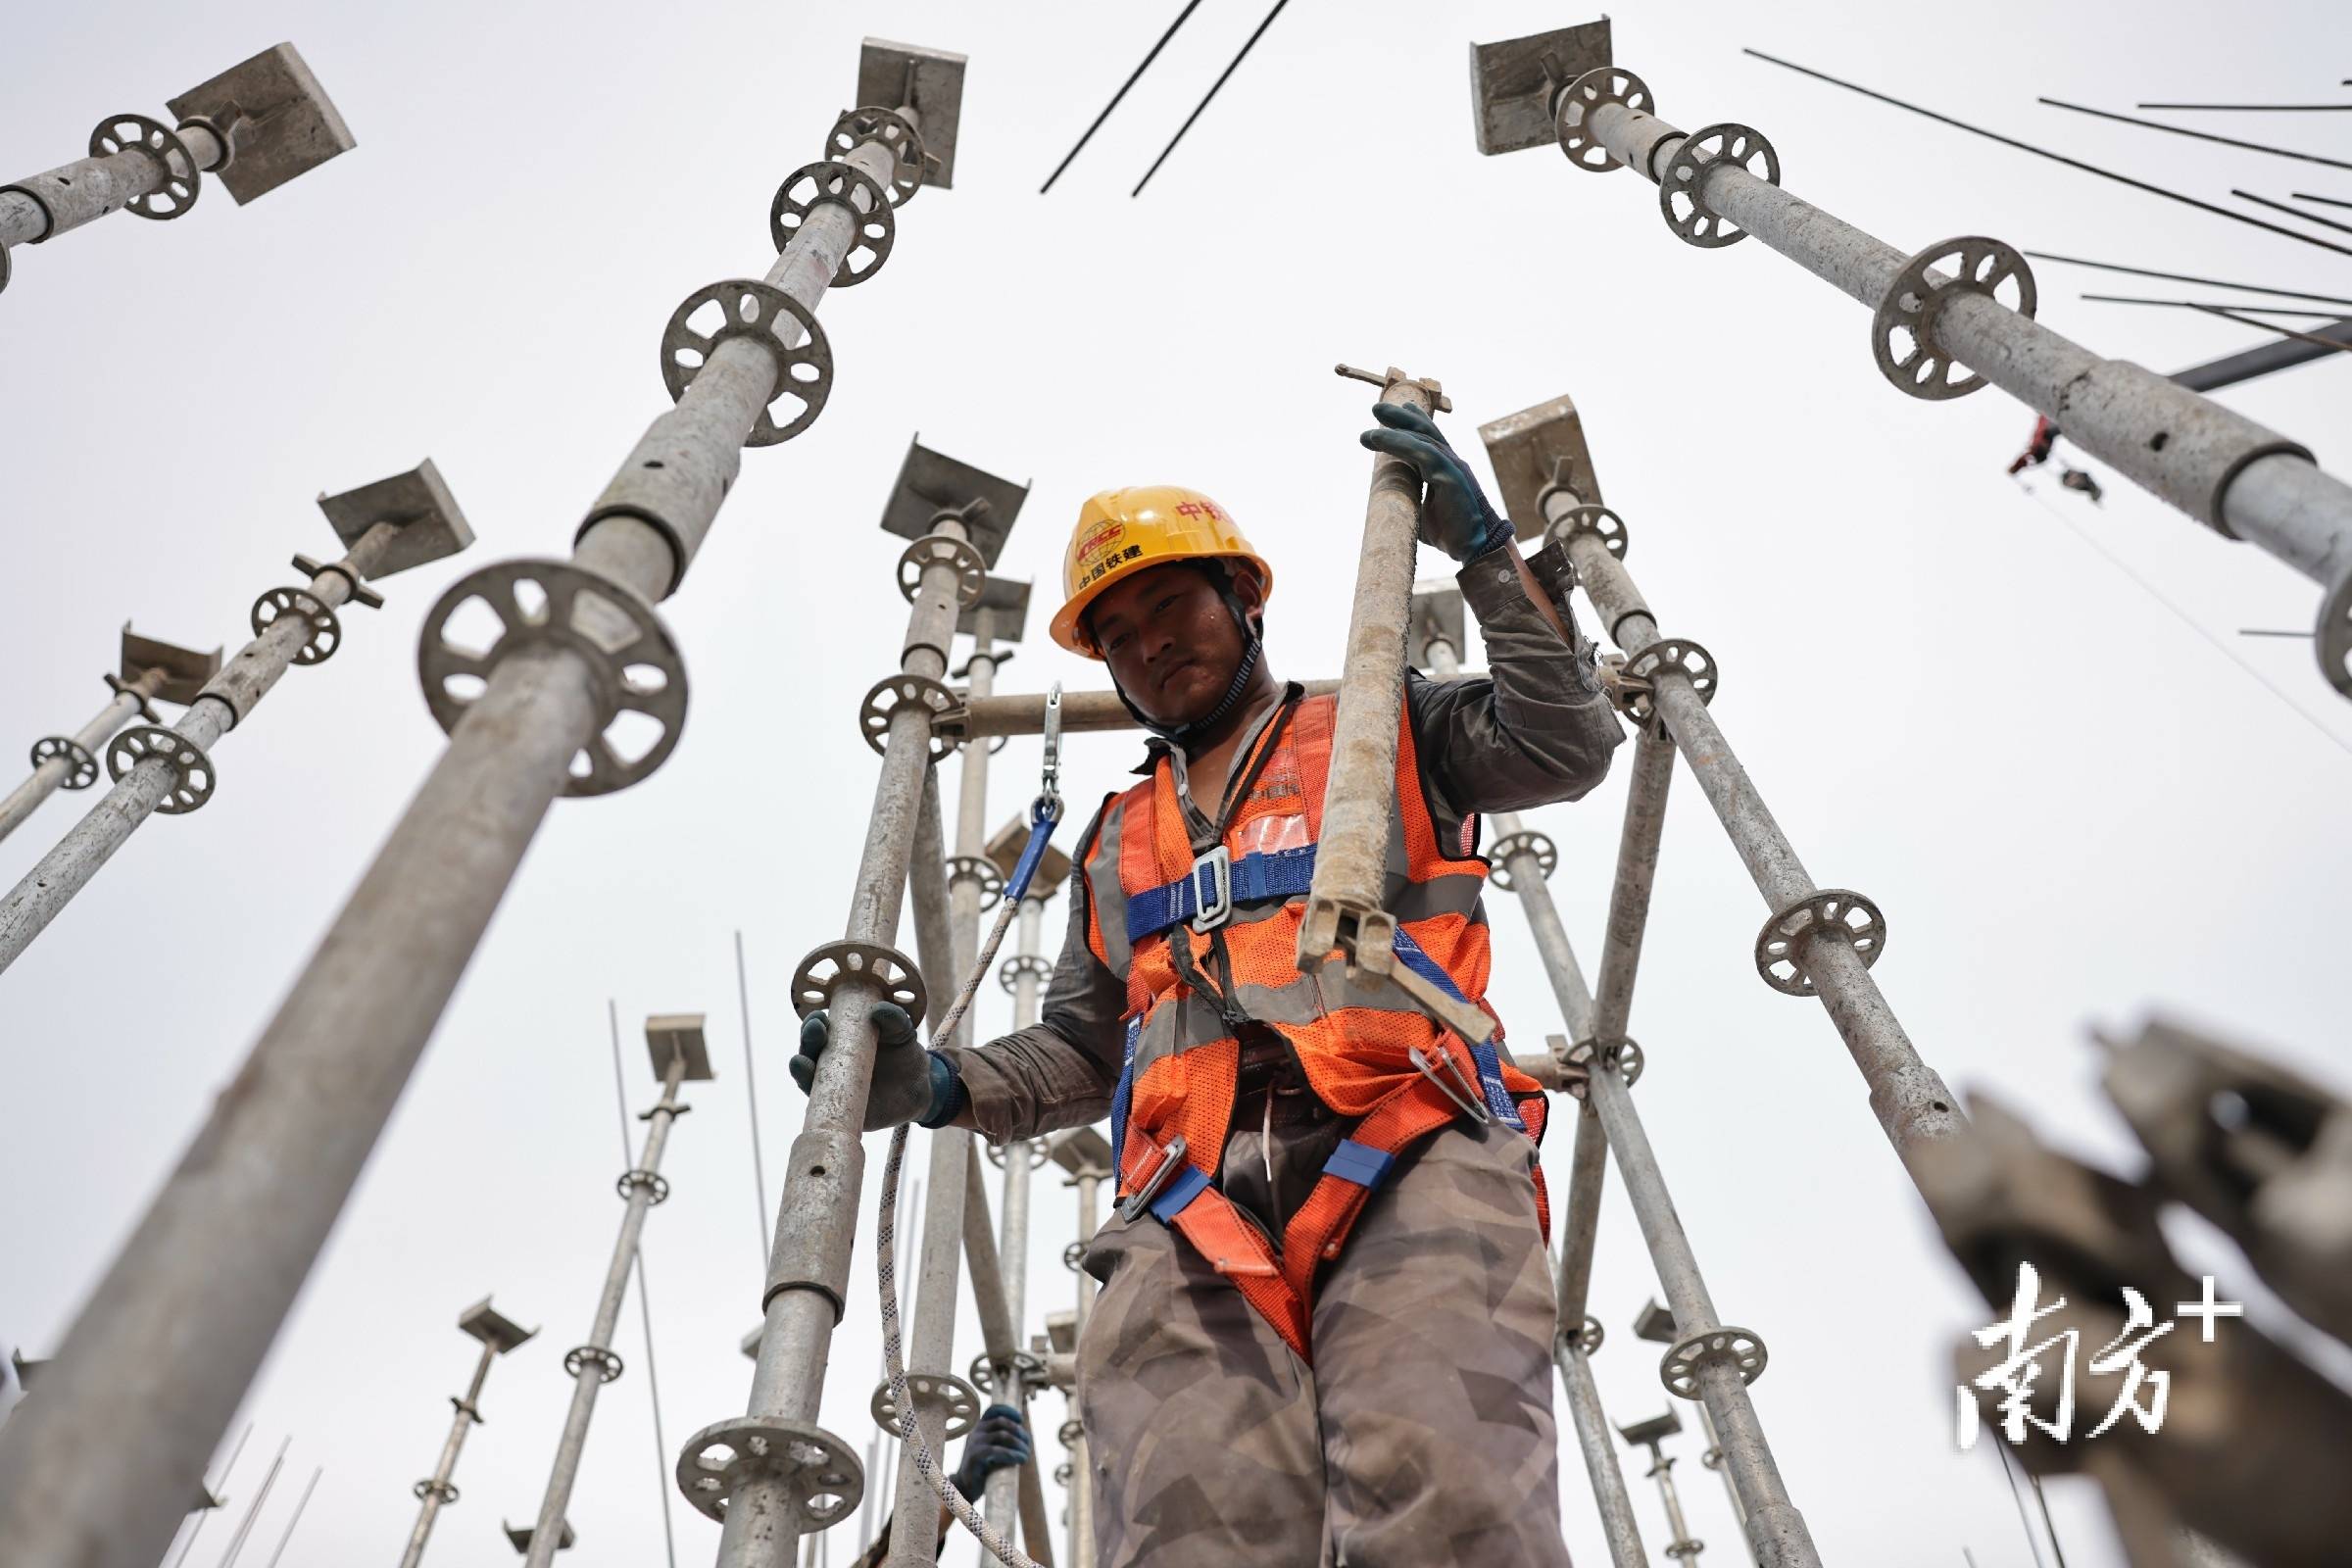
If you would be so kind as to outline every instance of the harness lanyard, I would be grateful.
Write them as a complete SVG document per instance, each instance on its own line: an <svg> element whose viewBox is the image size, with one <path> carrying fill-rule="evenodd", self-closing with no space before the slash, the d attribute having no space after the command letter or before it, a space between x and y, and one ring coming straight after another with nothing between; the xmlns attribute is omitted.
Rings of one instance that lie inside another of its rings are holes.
<svg viewBox="0 0 2352 1568"><path fill-rule="evenodd" d="M1186 983L1215 1001L1223 1023L1238 1033L1240 1025L1252 1020L1232 997L1237 984L1222 923L1209 931L1211 956L1215 966L1222 969L1223 987L1210 983L1196 964L1189 944L1180 931L1168 936L1172 964ZM1214 842L1221 845L1239 804L1246 799L1277 748L1298 704L1298 698L1287 692L1274 714L1269 718L1257 744L1243 768L1229 775L1213 826Z"/></svg>

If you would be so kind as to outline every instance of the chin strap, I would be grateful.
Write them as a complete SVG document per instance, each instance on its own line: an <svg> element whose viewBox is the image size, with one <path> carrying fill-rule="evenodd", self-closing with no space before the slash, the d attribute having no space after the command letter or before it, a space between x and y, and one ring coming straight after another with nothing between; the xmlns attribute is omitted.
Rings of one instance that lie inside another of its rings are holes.
<svg viewBox="0 0 2352 1568"><path fill-rule="evenodd" d="M1228 718L1243 699L1262 656L1262 640L1237 597L1227 587L1219 596L1248 640L1232 680L1219 702L1206 713L1191 722L1170 726L1152 719L1128 696L1113 675L1113 689L1126 710L1140 725L1181 749L1209 733Z"/></svg>

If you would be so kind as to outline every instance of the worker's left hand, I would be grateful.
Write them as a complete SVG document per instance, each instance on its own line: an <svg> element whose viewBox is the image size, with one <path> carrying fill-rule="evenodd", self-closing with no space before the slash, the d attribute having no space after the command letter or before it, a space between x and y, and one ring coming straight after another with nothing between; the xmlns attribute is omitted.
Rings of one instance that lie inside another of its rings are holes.
<svg viewBox="0 0 2352 1568"><path fill-rule="evenodd" d="M1399 459L1412 466L1425 487L1420 512L1419 539L1464 564L1513 541L1514 529L1491 505L1465 463L1450 447L1428 414L1410 405L1376 403L1372 413L1383 428L1363 432L1360 443L1371 450Z"/></svg>
<svg viewBox="0 0 2352 1568"><path fill-rule="evenodd" d="M990 1473L1028 1462L1033 1452L1029 1431L1020 1412L1010 1405L999 1403L988 1406L965 1442L961 1461L952 1480L957 1491L969 1500L978 1498Z"/></svg>

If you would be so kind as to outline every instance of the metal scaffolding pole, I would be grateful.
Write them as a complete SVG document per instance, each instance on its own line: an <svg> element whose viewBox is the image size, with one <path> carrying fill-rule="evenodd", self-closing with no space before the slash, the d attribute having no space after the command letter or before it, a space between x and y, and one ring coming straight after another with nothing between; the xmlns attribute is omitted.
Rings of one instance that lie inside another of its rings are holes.
<svg viewBox="0 0 2352 1568"><path fill-rule="evenodd" d="M1667 1557L1686 1563L1703 1552L1704 1543L1690 1536L1671 1475L1675 1459L1662 1453L1662 1440L1683 1430L1681 1423L1671 1406L1663 1414L1620 1429L1620 1434L1629 1445L1648 1446L1653 1461L1647 1477L1657 1481L1672 1540L1663 1550Z"/></svg>
<svg viewBox="0 0 2352 1568"><path fill-rule="evenodd" d="M1687 133L1654 117L1648 86L1633 73L1609 66L1604 23L1595 59L1589 45L1570 67L1565 40L1590 28L1512 42L1521 46L1556 39L1553 71L1539 70L1514 95L1547 109L1554 134L1513 141L1514 148L1555 139L1575 167L1595 172L1630 166L1657 185L1664 220L1680 239L1702 248L1724 247L1749 234L1874 311L1871 339L1879 368L1911 396L1939 401L1994 384L2062 426L2069 438L2159 498L2230 539L2249 540L2321 585L2325 592L2314 640L2324 674L2338 691L2352 697L2352 486L2319 469L2308 448L2142 367L2094 354L2033 320L2037 294L2027 258L2004 242L1982 236L1950 238L1908 256L1779 188L1780 163L1768 140L1748 125L1720 122Z"/></svg>
<svg viewBox="0 0 2352 1568"><path fill-rule="evenodd" d="M822 1006L829 1011L828 1044L811 1082L804 1129L792 1148L762 1301L764 1319L747 1415L709 1426L688 1441L677 1463L680 1486L699 1509L724 1523L718 1568L789 1568L800 1536L829 1527L855 1509L868 1482L850 1444L816 1424L831 1336L845 1309L863 1162L860 1134L876 1057L871 1006L892 1001L920 1022L927 1004L924 970L894 948L931 762L953 748L933 732L933 719L957 700L944 681L959 606L977 605L986 590L986 573L1027 491L913 443L885 511L884 528L914 540L900 560L900 583L912 605L898 672L868 692L858 722L882 760L844 939L805 956L790 987L801 1017ZM961 1151L944 1182L954 1196L948 1236L959 1237L963 1168ZM935 849L929 875L945 876Z"/></svg>
<svg viewBox="0 0 2352 1568"><path fill-rule="evenodd" d="M1720 670L1703 647L1689 639L1660 637L1651 612L1620 562L1630 539L1623 519L1557 478L1540 488L1505 479L1506 501L1544 518L1549 535L1565 541L1580 580L1611 638L1630 656L1625 673L1652 688L1634 712L1646 730L1661 726L1698 782L1771 910L1753 953L1760 976L1783 994L1820 997L1869 1088L1872 1108L1899 1156L1964 1128L1955 1098L1907 1039L1868 969L1885 948L1886 924L1874 903L1849 889L1821 889L1812 881L1708 710ZM1591 474L1572 406L1562 398L1519 416L1518 434L1534 458L1519 472Z"/></svg>
<svg viewBox="0 0 2352 1568"><path fill-rule="evenodd" d="M0 188L0 289L9 281L11 246L41 243L120 209L160 221L184 216L198 200L205 172L216 172L240 206L354 146L352 135L292 44L282 42L168 102L175 127L139 114L110 115L90 135L89 156Z"/></svg>
<svg viewBox="0 0 2352 1568"><path fill-rule="evenodd" d="M537 1334L537 1329L523 1329L493 1309L487 1297L461 1313L458 1328L482 1344L477 1363L466 1394L451 1400L456 1412L432 1478L415 1484L414 1491L421 1504L399 1568L418 1568L439 1510L459 1499L460 1492L451 1479L469 1429L485 1420L478 1409L481 1394L494 1359L514 1349Z"/></svg>
<svg viewBox="0 0 2352 1568"><path fill-rule="evenodd" d="M153 724L162 722L152 704L159 700L185 707L220 669L220 650L205 655L134 636L126 623L122 632L122 671L103 677L115 695L100 712L72 736L51 735L31 747L31 775L0 804L0 839L4 839L59 788L77 792L95 783L100 765L94 752L137 714ZM156 658L142 659L140 653L152 650Z"/></svg>
<svg viewBox="0 0 2352 1568"><path fill-rule="evenodd" d="M1057 1138L1053 1147L1053 1159L1066 1171L1076 1194L1078 1234L1070 1252L1076 1290L1071 1348L1085 1332L1096 1291L1096 1281L1077 1264L1100 1224L1102 1184L1112 1177L1109 1145L1102 1134L1088 1127ZM1069 1557L1074 1568L1096 1568L1093 1475L1084 1426L1075 1414L1074 1379L1070 1392L1073 1414L1061 1430L1062 1441L1070 1452L1068 1497Z"/></svg>
<svg viewBox="0 0 2352 1568"><path fill-rule="evenodd" d="M870 278L901 205L926 184L951 182L963 58L868 40L861 55L861 102L903 106L853 110L837 122L821 172L801 172L779 191L770 222L784 249L763 280L721 282L690 296L664 335L663 373L678 406L655 420L590 513L569 562L510 562L459 582L430 616L419 659L429 705L452 730L452 740L184 1158L95 1290L60 1352L53 1398L0 1435L0 1537L28 1558L139 1568L155 1559L177 1520L172 1501L193 1481L259 1366L543 816L557 797L617 790L649 774L675 744L686 702L683 664L649 602L674 591L713 520L747 444L768 445L804 428L821 407L831 360L810 309L831 284ZM854 1049L838 1052L822 1127L858 1127L871 1053L862 1000L841 1009ZM451 613L477 602L497 612L505 631L487 652L455 647L443 636ZM622 710L661 723L662 739L625 760L603 735ZM779 1371L811 1348L780 1332L769 1336ZM903 718L917 768L927 710L914 703ZM788 395L801 411L779 425L767 406ZM517 585L533 584L532 614L516 599ZM721 317L707 333L690 318Z"/></svg>
<svg viewBox="0 0 2352 1568"><path fill-rule="evenodd" d="M1751 1552L1762 1568L1818 1568L1820 1559L1801 1515L1788 1498L1746 1388L1763 1369L1767 1351L1754 1332L1723 1324L1716 1313L1632 1100L1621 1057L1607 1054L1592 1065L1587 1096L1599 1116L1682 1337L1669 1349L1659 1371L1670 1394L1703 1400L1724 1440L1725 1462L1743 1508Z"/></svg>
<svg viewBox="0 0 2352 1568"><path fill-rule="evenodd" d="M960 1261L967 1239L974 1150L971 1131L950 1126L930 1131L922 1231L917 1255L918 1284L906 1360L912 1420L927 1451L945 1467L946 1442L969 1432L981 1410L977 1390L951 1372ZM956 861L946 857L936 769L925 774L909 879L919 951L928 986L943 998L954 998L976 963L981 879L986 862L977 853L984 843L988 748L964 747ZM928 1568L939 1556L941 1523L938 1495L918 1469L911 1440L899 1450L887 1561L891 1568ZM971 682L985 690L995 662L988 613L982 611L969 670ZM877 1422L904 1439L910 1413L894 1404L886 1377L871 1398ZM967 1008L949 1043L968 1049L974 1033ZM975 1290L1001 1291L1001 1284L974 1279Z"/></svg>
<svg viewBox="0 0 2352 1568"><path fill-rule="evenodd" d="M335 612L349 601L379 609L382 602L367 582L453 555L469 545L473 536L429 459L415 470L318 501L348 551L340 561L322 564L298 555L295 564L312 575L305 586L269 589L256 600L249 614L255 637L205 682L179 719L169 727L146 723L121 732L107 749L106 764L116 786L0 902L0 972L4 972L153 813L183 814L203 808L219 781L209 751L251 711L291 666L321 663L336 652L344 635Z"/></svg>
<svg viewBox="0 0 2352 1568"><path fill-rule="evenodd" d="M982 1393L1023 1411L1024 1419L1043 1365L1024 1348L1032 1172L1049 1157L1045 1146L1034 1140L1014 1139L987 1153L1004 1171L1001 1239L988 1234L985 1204L975 1200L966 1229L975 1289L981 1299L986 1352L971 1367L972 1380ZM1049 845L1016 910L1016 952L1000 967L1000 982L1013 999L1013 1029L1018 1030L1036 1023L1043 984L1052 967L1042 953L1043 909L1071 867L1067 855ZM1019 1515L1025 1548L1041 1562L1050 1562L1052 1550L1035 1458L1025 1467L993 1472L986 1487L985 1512L989 1522L1009 1540L1012 1518ZM1030 834L1026 817L1017 814L987 844L987 862L1001 880L1011 878ZM992 1241L988 1254L1001 1263L1002 1334L992 1324L992 1308L977 1249L981 1241Z"/></svg>
<svg viewBox="0 0 2352 1568"><path fill-rule="evenodd" d="M1606 1164L1605 1140L1591 1106L1579 1102L1557 1268L1558 1326L1552 1348L1614 1568L1647 1568L1639 1527L1588 1358L1601 1344L1601 1326L1585 1310ZM1546 881L1557 864L1557 849L1545 835L1526 827L1516 813L1498 812L1488 819L1496 836L1490 854L1493 884L1519 897L1563 1018L1578 1042L1595 1038L1594 1004ZM1415 591L1410 626L1412 660L1442 679L1459 678L1464 611L1459 589L1448 584ZM1646 864L1655 868L1654 837ZM1622 985L1630 997L1631 964ZM1619 923L1611 918L1612 940Z"/></svg>
<svg viewBox="0 0 2352 1568"><path fill-rule="evenodd" d="M526 1568L548 1568L570 1537L565 1516L600 1389L622 1375L623 1363L612 1347L649 1209L668 1197L668 1184L660 1176L660 1164L675 1118L689 1108L676 1100L682 1082L710 1082L714 1076L709 1057L702 1013L649 1016L644 1027L652 1065L662 1084L662 1099L640 1118L650 1123L637 1163L618 1178L615 1186L625 1200L624 1215L600 1294L587 1342L566 1352L564 1365L575 1385L557 1448L548 1485L525 1548Z"/></svg>

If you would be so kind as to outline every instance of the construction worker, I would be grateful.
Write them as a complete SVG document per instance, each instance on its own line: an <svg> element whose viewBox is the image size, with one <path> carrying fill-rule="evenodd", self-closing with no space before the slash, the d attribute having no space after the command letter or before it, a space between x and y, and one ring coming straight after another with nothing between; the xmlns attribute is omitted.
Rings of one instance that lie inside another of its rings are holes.
<svg viewBox="0 0 2352 1568"><path fill-rule="evenodd" d="M1075 847L1071 928L1036 1025L971 1051L923 1052L905 1011L881 1004L867 1125L971 1126L997 1142L1110 1119L1121 1201L1084 1257L1102 1289L1077 1348L1079 1399L1093 1468L1100 1567L1564 1565L1550 1383L1555 1311L1536 1157L1544 1096L1491 1042L1472 1050L1392 983L1335 962L1302 974L1295 951L1321 823L1336 700L1307 696L1268 668L1260 633L1275 575L1222 508L1193 490L1148 487L1102 492L1084 505L1068 550L1054 640L1104 664L1127 707L1152 734L1141 783L1107 800ZM1491 672L1473 679L1407 681L1385 883L1399 963L1481 1008L1489 963L1478 814L1575 799L1598 783L1622 735L1592 650L1516 550L1513 533L1426 414L1382 404L1362 444L1409 463L1422 479L1421 538L1460 562L1459 584L1482 628ZM821 1012L808 1020L792 1070L806 1088L827 1036Z"/></svg>

